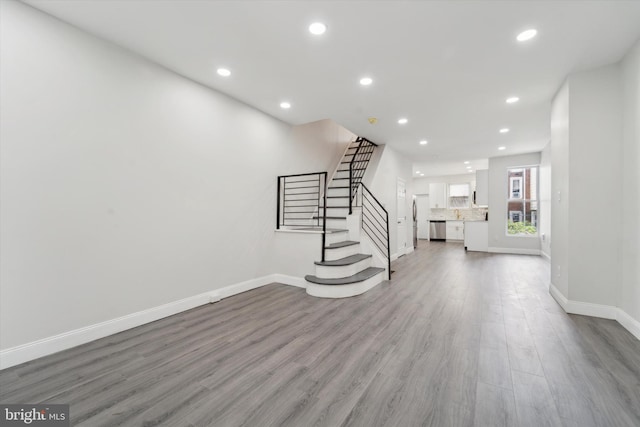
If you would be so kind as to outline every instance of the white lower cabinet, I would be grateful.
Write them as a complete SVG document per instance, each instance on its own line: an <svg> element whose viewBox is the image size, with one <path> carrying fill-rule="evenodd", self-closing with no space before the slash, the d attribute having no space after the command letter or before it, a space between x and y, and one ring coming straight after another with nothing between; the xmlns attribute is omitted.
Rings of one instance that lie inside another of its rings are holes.
<svg viewBox="0 0 640 427"><path fill-rule="evenodd" d="M454 221L446 221L446 240L460 241L464 240L464 221L452 220Z"/></svg>

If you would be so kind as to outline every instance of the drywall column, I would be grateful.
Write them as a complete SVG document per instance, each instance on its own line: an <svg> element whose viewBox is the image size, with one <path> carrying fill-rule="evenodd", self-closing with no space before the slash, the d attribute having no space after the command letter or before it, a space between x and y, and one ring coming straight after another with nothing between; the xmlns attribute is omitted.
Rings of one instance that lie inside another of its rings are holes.
<svg viewBox="0 0 640 427"><path fill-rule="evenodd" d="M540 214L538 227L541 247L541 254L550 260L551 249L550 247L551 231L551 177L552 173L551 162L551 145L547 144L541 153L539 181L539 208Z"/></svg>
<svg viewBox="0 0 640 427"><path fill-rule="evenodd" d="M640 214L640 72L640 40L630 51L621 64L623 92L623 128L622 171L622 280L619 302L622 310L640 324L640 261L640 222L637 218Z"/></svg>
<svg viewBox="0 0 640 427"><path fill-rule="evenodd" d="M623 195L622 90L620 67L616 64L571 75L553 100L551 123L552 185L552 239L551 246L552 268L552 292L569 312L617 319L622 277L623 207Z"/></svg>
<svg viewBox="0 0 640 427"><path fill-rule="evenodd" d="M568 238L569 300L616 307L621 266L622 174L622 153L621 136L622 123L620 73L618 65L613 65L569 76L569 162L568 179L571 196L569 203Z"/></svg>
<svg viewBox="0 0 640 427"><path fill-rule="evenodd" d="M569 189L569 86L566 82L557 93L552 103L550 124L551 128L551 233L551 284L567 299L569 294L569 273L568 269L569 257L569 203L571 196Z"/></svg>

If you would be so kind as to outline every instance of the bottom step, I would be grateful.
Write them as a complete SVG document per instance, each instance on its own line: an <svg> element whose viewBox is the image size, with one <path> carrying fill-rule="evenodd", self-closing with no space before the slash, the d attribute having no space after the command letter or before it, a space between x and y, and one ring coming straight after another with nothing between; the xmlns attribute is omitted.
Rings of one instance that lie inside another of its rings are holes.
<svg viewBox="0 0 640 427"><path fill-rule="evenodd" d="M318 297L329 298L344 298L359 295L371 289L383 281L385 269L374 267L370 267L352 276L338 279L322 279L311 275L304 277L308 283L306 290L307 294Z"/></svg>
<svg viewBox="0 0 640 427"><path fill-rule="evenodd" d="M305 280L312 283L324 285L329 285L333 286L350 284L360 282L368 279L372 277L381 272L385 272L385 269L377 267L368 267L368 268L353 275L348 277L342 278L334 278L328 279L315 277L317 276L309 275L305 276Z"/></svg>

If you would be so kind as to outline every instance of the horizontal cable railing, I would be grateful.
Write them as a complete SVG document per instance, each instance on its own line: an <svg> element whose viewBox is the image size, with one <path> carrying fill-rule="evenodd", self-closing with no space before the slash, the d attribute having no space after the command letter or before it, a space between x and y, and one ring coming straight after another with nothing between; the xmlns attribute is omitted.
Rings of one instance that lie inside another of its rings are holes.
<svg viewBox="0 0 640 427"><path fill-rule="evenodd" d="M350 196L349 201L349 214L352 214L353 200L366 171L368 164L377 145L363 137L358 137L355 142L358 144L350 162L349 167Z"/></svg>
<svg viewBox="0 0 640 427"><path fill-rule="evenodd" d="M323 263L325 260L326 210L327 202L327 171L311 173L277 176L277 230L281 227L295 227L302 228L307 227L322 228L322 247L321 256Z"/></svg>
<svg viewBox="0 0 640 427"><path fill-rule="evenodd" d="M388 279L391 280L391 266L390 251L389 224L388 213L383 206L363 183L360 183L356 190L355 207L362 207L362 217L361 228L370 239L387 261L388 275Z"/></svg>

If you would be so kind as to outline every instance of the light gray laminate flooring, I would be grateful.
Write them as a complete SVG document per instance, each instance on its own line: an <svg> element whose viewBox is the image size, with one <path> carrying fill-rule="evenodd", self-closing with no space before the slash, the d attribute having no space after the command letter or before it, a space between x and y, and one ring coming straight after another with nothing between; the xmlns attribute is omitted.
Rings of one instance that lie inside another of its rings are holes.
<svg viewBox="0 0 640 427"><path fill-rule="evenodd" d="M549 264L540 257L465 252L460 244L421 241L418 250L394 262L392 283L386 282L362 296L338 300L319 299L307 295L303 289L274 284L0 372L0 402L5 403L70 403L73 426L145 425L192 426L520 426L640 426L640 342L614 321L565 314L548 293Z"/></svg>

